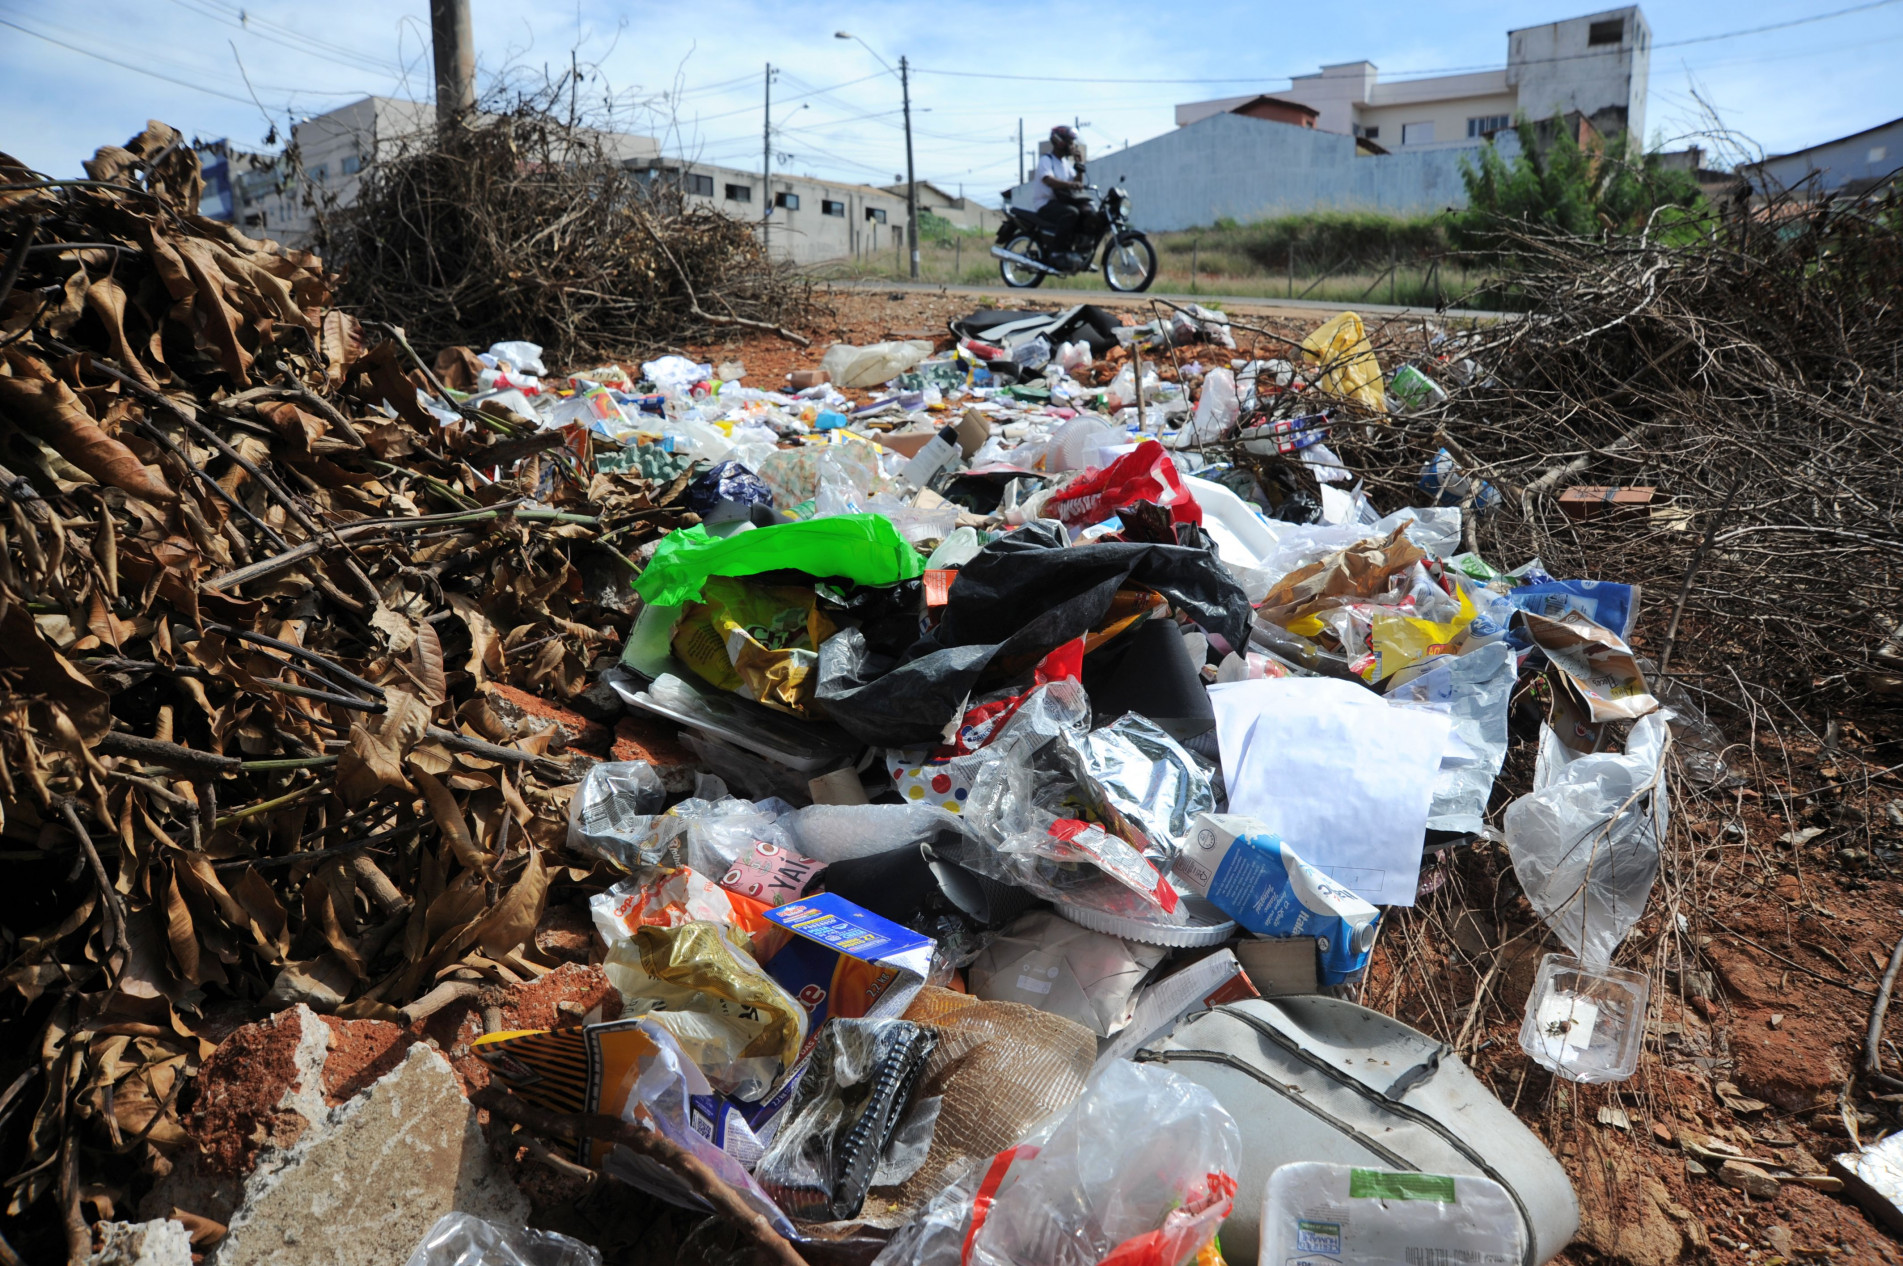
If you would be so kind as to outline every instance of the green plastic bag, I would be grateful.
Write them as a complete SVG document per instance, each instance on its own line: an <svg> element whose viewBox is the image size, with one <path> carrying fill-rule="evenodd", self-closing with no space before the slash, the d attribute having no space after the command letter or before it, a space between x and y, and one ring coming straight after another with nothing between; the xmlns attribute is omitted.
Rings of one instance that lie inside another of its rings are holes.
<svg viewBox="0 0 1903 1266"><path fill-rule="evenodd" d="M711 576L746 576L784 569L796 570L818 578L840 577L861 584L888 584L920 577L924 569L922 558L883 515L856 514L758 528L723 538L710 537L700 526L673 532L662 540L648 566L634 582L634 589L651 605L673 605L700 599L705 581Z"/></svg>

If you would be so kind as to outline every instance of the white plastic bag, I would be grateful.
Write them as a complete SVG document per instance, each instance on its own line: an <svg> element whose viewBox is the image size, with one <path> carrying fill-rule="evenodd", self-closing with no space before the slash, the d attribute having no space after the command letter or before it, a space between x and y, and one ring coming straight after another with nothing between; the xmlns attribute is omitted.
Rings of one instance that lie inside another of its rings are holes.
<svg viewBox="0 0 1903 1266"><path fill-rule="evenodd" d="M678 355L668 355L642 365L642 375L664 395L678 396L687 394L695 383L707 380L712 374L712 365L698 364Z"/></svg>
<svg viewBox="0 0 1903 1266"><path fill-rule="evenodd" d="M1233 1205L1241 1144L1237 1124L1209 1090L1161 1067L1116 1060L1103 1065L1068 1109L939 1194L919 1217L899 1231L875 1260L874 1266L1095 1266L1177 1266L1209 1242Z"/></svg>
<svg viewBox="0 0 1903 1266"><path fill-rule="evenodd" d="M541 357L542 347L531 342L517 340L494 343L488 350L488 355L500 362L506 362L520 374L538 377L546 376L548 371Z"/></svg>
<svg viewBox="0 0 1903 1266"><path fill-rule="evenodd" d="M1669 710L1656 710L1634 723L1624 753L1579 754L1566 747L1550 727L1542 725L1533 791L1507 807L1504 817L1509 852L1522 886L1538 914L1588 968L1608 967L1613 951L1641 915L1658 872L1660 843L1668 825L1668 796L1663 777L1663 758L1669 743Z"/></svg>
<svg viewBox="0 0 1903 1266"><path fill-rule="evenodd" d="M933 353L933 343L921 340L885 342L859 347L841 343L833 345L822 358L821 367L835 386L850 389L877 386L911 370Z"/></svg>
<svg viewBox="0 0 1903 1266"><path fill-rule="evenodd" d="M1240 415L1240 405L1234 373L1227 368L1216 368L1206 376L1190 424L1178 434L1171 447L1184 448L1211 443L1221 438L1236 425Z"/></svg>

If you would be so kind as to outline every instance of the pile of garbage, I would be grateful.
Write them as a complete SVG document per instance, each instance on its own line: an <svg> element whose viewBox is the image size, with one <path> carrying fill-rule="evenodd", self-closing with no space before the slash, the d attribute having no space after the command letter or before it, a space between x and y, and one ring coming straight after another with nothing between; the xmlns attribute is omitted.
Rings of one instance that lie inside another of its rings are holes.
<svg viewBox="0 0 1903 1266"><path fill-rule="evenodd" d="M563 364L526 339L415 352L406 333L331 309L323 263L196 218L191 155L157 125L72 184L0 163L0 239L17 243L1 281L0 522L0 801L10 862L48 887L8 966L7 1030L38 1056L0 1100L0 1121L39 1095L12 1178L12 1213L41 1215L75 1261L302 1261L337 1234L394 1263L603 1261L576 1228L527 1230L558 1204L547 1183L632 1186L696 1224L680 1259L1148 1266L1426 1257L1540 1264L1570 1241L1580 1216L1565 1169L1446 1043L1361 1004L1384 926L1437 882L1423 861L1499 844L1555 940L1524 999L1520 1047L1558 1079L1617 1083L1637 1069L1651 978L1613 963L1658 876L1674 744L1715 755L1710 722L1633 647L1641 587L1475 549L1499 485L1451 443L1403 486L1357 461L1495 373L1479 335L1449 334L1394 366L1351 312L1262 357L1222 312L1175 306L1136 326L1098 309L971 313L939 339L832 346L817 368L754 385L740 361Z"/></svg>

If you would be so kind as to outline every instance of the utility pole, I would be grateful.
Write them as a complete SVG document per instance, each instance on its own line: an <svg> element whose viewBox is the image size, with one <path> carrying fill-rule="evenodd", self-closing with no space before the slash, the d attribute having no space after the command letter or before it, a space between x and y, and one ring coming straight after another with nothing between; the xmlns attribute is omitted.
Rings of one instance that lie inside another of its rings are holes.
<svg viewBox="0 0 1903 1266"><path fill-rule="evenodd" d="M1021 116L1018 122L1018 185L1022 185L1025 180L1025 153L1023 120Z"/></svg>
<svg viewBox="0 0 1903 1266"><path fill-rule="evenodd" d="M918 218L909 90L909 65L906 57L902 56L899 64L902 87L903 114L906 144L908 208L908 237L910 248L910 278L916 281L920 275L920 253L918 235Z"/></svg>
<svg viewBox="0 0 1903 1266"><path fill-rule="evenodd" d="M460 114L472 110L476 105L474 44L469 0L429 0L438 122L440 127L450 126Z"/></svg>
<svg viewBox="0 0 1903 1266"><path fill-rule="evenodd" d="M763 115L763 203L761 224L763 252L770 254L767 250L770 239L770 216L772 208L772 196L770 186L771 140L770 108L773 68L769 61L765 69L765 93Z"/></svg>

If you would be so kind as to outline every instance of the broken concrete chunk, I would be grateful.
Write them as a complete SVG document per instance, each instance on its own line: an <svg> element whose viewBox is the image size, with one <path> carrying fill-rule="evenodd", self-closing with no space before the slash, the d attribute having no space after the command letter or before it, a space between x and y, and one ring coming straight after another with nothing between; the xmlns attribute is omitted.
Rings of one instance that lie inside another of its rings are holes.
<svg viewBox="0 0 1903 1266"><path fill-rule="evenodd" d="M1780 1189L1778 1181L1758 1166L1743 1161L1727 1160L1718 1169L1717 1176L1724 1184L1743 1191L1753 1198L1767 1199L1775 1197Z"/></svg>
<svg viewBox="0 0 1903 1266"><path fill-rule="evenodd" d="M528 1203L491 1156L475 1116L445 1058L416 1043L399 1066L354 1099L314 1120L290 1148L265 1148L245 1185L243 1202L231 1219L227 1235L208 1260L212 1266L347 1266L356 1263L401 1262L443 1214L459 1210L506 1225L519 1225L527 1217Z"/></svg>
<svg viewBox="0 0 1903 1266"><path fill-rule="evenodd" d="M189 1233L181 1223L168 1219L156 1219L142 1223L100 1222L94 1230L101 1247L85 1259L85 1266L193 1266L192 1247Z"/></svg>

